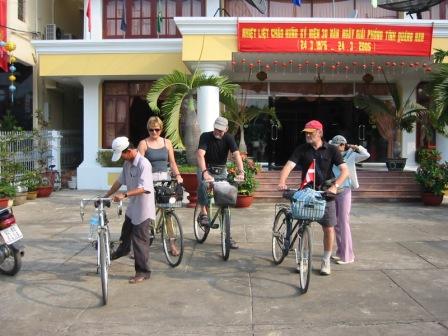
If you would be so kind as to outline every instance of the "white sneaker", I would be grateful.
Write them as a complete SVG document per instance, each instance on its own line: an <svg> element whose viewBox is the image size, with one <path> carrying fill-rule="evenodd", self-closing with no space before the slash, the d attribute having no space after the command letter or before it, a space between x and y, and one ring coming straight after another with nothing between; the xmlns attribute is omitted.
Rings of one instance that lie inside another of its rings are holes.
<svg viewBox="0 0 448 336"><path fill-rule="evenodd" d="M335 261L337 264L343 265L347 264L355 262L353 261L355 260L344 261L340 259Z"/></svg>
<svg viewBox="0 0 448 336"><path fill-rule="evenodd" d="M336 261L334 262L341 260L341 258L336 255L332 255L334 256L331 256L331 260Z"/></svg>
<svg viewBox="0 0 448 336"><path fill-rule="evenodd" d="M327 260L323 259L322 261L320 273L322 275L330 275L331 273L330 260Z"/></svg>

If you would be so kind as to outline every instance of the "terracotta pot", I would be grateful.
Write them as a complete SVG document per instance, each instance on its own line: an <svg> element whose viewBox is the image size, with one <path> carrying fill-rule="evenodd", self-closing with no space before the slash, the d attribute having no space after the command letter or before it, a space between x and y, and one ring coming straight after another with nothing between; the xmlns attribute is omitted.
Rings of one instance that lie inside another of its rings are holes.
<svg viewBox="0 0 448 336"><path fill-rule="evenodd" d="M53 187L51 186L39 186L37 189L37 197L49 197L53 190Z"/></svg>
<svg viewBox="0 0 448 336"><path fill-rule="evenodd" d="M37 191L28 191L27 194L27 200L33 200L37 198Z"/></svg>
<svg viewBox="0 0 448 336"><path fill-rule="evenodd" d="M0 198L0 209L8 207L8 203L9 199L7 198Z"/></svg>
<svg viewBox="0 0 448 336"><path fill-rule="evenodd" d="M14 196L14 201L13 205L16 206L21 205L25 203L27 198L27 193L19 193L21 194L16 194L15 198Z"/></svg>
<svg viewBox="0 0 448 336"><path fill-rule="evenodd" d="M181 175L183 179L183 185L187 192L190 194L188 198L189 198L190 203L186 206L192 208L196 207L197 197L197 190L198 186L197 175L196 173L181 173Z"/></svg>
<svg viewBox="0 0 448 336"><path fill-rule="evenodd" d="M235 207L238 208L246 208L251 206L253 202L253 196L251 195L237 195L237 198Z"/></svg>
<svg viewBox="0 0 448 336"><path fill-rule="evenodd" d="M423 192L422 195L422 201L424 205L433 206L440 206L443 200L443 195L436 195L432 193L428 192Z"/></svg>

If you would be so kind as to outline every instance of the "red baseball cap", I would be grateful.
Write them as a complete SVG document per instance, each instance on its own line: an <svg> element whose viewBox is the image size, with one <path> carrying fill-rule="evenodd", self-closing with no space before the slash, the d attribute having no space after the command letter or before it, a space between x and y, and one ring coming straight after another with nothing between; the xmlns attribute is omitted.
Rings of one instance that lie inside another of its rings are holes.
<svg viewBox="0 0 448 336"><path fill-rule="evenodd" d="M306 123L304 129L303 128L302 132L313 132L316 130L323 130L323 126L320 121L314 120L312 120Z"/></svg>

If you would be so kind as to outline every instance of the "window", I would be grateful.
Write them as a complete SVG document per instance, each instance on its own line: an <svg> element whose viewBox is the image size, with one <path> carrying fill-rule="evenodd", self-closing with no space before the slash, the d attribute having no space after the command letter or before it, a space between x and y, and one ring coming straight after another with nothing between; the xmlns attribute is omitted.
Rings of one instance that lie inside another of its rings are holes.
<svg viewBox="0 0 448 336"><path fill-rule="evenodd" d="M110 148L113 139L119 136L128 136L131 142L136 146L139 141L147 136L146 124L149 117L153 115L146 101L146 94L152 85L152 81L138 82L124 82L110 81L103 84L103 90L104 94L103 98L102 133L102 144L103 148Z"/></svg>
<svg viewBox="0 0 448 336"><path fill-rule="evenodd" d="M104 11L103 25L104 23L104 38L166 38L181 37L176 28L174 17L179 16L205 16L205 0L103 0Z"/></svg>
<svg viewBox="0 0 448 336"><path fill-rule="evenodd" d="M18 13L18 19L24 22L25 22L25 13L24 4L24 0L19 0L17 1L18 9L17 7Z"/></svg>

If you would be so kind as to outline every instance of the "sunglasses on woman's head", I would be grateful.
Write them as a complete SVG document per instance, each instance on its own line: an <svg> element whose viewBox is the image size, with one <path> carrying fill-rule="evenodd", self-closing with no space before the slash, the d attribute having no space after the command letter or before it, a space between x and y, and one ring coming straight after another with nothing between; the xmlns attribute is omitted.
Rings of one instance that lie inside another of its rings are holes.
<svg viewBox="0 0 448 336"><path fill-rule="evenodd" d="M157 129L149 129L149 132L159 132L160 130L160 128L155 128Z"/></svg>

